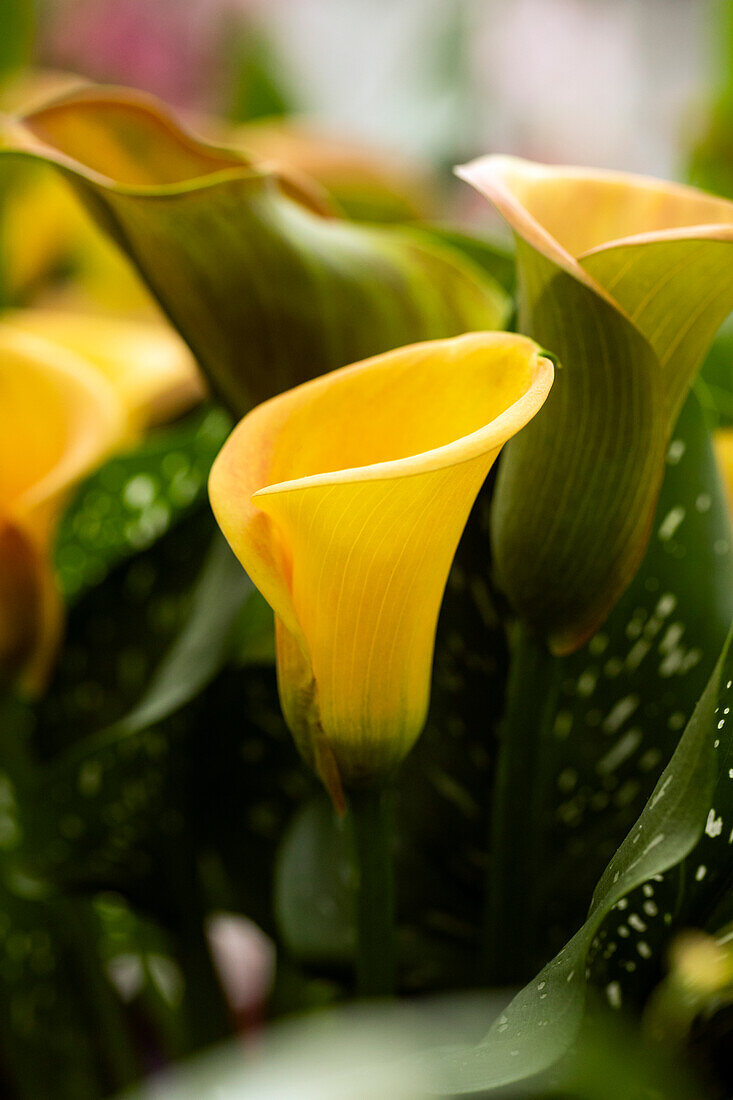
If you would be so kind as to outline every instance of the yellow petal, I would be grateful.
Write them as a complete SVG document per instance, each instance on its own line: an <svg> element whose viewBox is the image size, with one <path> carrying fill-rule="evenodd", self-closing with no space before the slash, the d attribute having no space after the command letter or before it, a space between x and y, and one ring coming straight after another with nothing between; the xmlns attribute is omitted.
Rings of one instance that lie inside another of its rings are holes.
<svg viewBox="0 0 733 1100"><path fill-rule="evenodd" d="M130 428L124 411L112 387L94 369L65 350L42 339L0 324L0 576L0 675L17 677L28 688L37 688L47 669L58 632L59 615L51 565L51 545L57 519L70 488L126 438Z"/></svg>
<svg viewBox="0 0 733 1100"><path fill-rule="evenodd" d="M129 413L131 423L140 428L163 422L181 414L203 396L204 386L192 355L180 337L165 324L153 321L134 321L102 316L34 309L6 312L2 318L5 323L29 333L38 335L78 355L97 368L114 388Z"/></svg>
<svg viewBox="0 0 733 1100"><path fill-rule="evenodd" d="M209 491L216 517L231 546L276 613L279 681L284 714L301 750L334 791L334 766L347 786L390 772L410 748L425 722L437 617L451 561L474 499L503 443L518 431L540 408L552 383L552 366L530 339L507 334L481 333L406 347L331 373L271 400L245 417L223 448L212 469Z"/></svg>
<svg viewBox="0 0 733 1100"><path fill-rule="evenodd" d="M67 261L74 245L79 218L83 216L68 187L46 170L35 166L23 166L22 188L12 178L4 196L2 235L5 291L12 300L23 298L41 285Z"/></svg>

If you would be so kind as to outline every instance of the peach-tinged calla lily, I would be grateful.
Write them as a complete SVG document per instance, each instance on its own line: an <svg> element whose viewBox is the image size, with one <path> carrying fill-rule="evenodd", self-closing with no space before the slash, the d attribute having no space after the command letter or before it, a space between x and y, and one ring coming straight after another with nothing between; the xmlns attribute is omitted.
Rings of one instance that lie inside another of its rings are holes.
<svg viewBox="0 0 733 1100"><path fill-rule="evenodd" d="M38 689L47 672L58 636L60 620L59 605L50 564L51 544L58 517L71 487L129 436L129 421L112 385L90 366L66 349L6 325L0 325L0 679L17 681L28 690Z"/></svg>
<svg viewBox="0 0 733 1100"><path fill-rule="evenodd" d="M303 755L316 769L338 804L341 789L389 775L414 743L426 718L436 622L450 565L474 499L500 449L539 410L552 384L553 368L534 342L518 335L479 333L399 349L320 377L259 406L239 423L215 461L210 480L210 495L217 521L241 562L276 613L279 686L285 717Z"/></svg>
<svg viewBox="0 0 733 1100"><path fill-rule="evenodd" d="M114 388L127 412L132 428L143 429L172 419L184 412L204 396L205 389L202 377L189 350L183 341L169 326L157 321L142 321L43 309L10 310L0 316L5 325L42 337L79 356L101 373Z"/></svg>
<svg viewBox="0 0 733 1100"><path fill-rule="evenodd" d="M667 404L674 421L691 378L687 355L691 335L709 341L730 310L733 227L733 203L687 186L627 173L571 167L543 165L508 156L485 156L456 169L458 175L488 197L513 229L538 252L601 295L629 317L651 343L667 376ZM676 269L657 271L653 246L685 241L691 246ZM720 268L716 295L710 293L710 280ZM702 276L695 284L698 265Z"/></svg>
<svg viewBox="0 0 733 1100"><path fill-rule="evenodd" d="M596 631L635 575L647 544L662 476L667 443L690 386L717 329L733 307L733 203L681 185L623 173L536 164L511 156L486 156L456 170L460 176L488 197L513 230L517 243L520 330L553 350L562 366L546 409L508 452L497 483L492 533L497 579L518 613L547 639L555 653L573 652ZM530 515L513 503L532 488L538 505Z"/></svg>

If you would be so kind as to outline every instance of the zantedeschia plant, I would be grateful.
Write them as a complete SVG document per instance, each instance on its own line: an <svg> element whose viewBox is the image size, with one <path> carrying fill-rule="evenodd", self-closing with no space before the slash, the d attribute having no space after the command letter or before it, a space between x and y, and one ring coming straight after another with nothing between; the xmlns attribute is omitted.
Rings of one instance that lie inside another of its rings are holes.
<svg viewBox="0 0 733 1100"><path fill-rule="evenodd" d="M733 307L733 204L685 187L625 174L539 165L513 158L489 156L460 168L457 173L487 196L511 226L517 241L520 329L553 350L563 366L546 411L507 456L496 495L494 545L500 582L522 617L546 634L557 653L572 651L596 631L634 575L647 542L669 436L685 396L717 329ZM528 513L513 506L517 495L531 491L538 505ZM537 456L542 455L543 479L537 481Z"/></svg>
<svg viewBox="0 0 733 1100"><path fill-rule="evenodd" d="M505 334L470 334L456 339L409 346L331 373L270 400L244 418L215 461L209 484L214 513L233 549L276 613L278 683L285 717L302 754L320 776L339 811L344 808L344 787L350 795L360 863L358 973L362 992L388 993L392 985L390 843L384 788L422 730L427 714L436 623L451 562L473 503L502 445L525 425L540 408L552 385L553 367L531 340Z"/></svg>
<svg viewBox="0 0 733 1100"><path fill-rule="evenodd" d="M337 371L275 398L248 414L231 436L211 470L210 493L215 515L234 551L276 612L279 686L287 722L304 756L314 766L337 802L343 785L348 789L389 779L419 734L426 719L436 622L451 562L473 502L501 448L538 412L550 389L554 369L532 341L506 334L473 334L449 340L415 345Z"/></svg>
<svg viewBox="0 0 733 1100"><path fill-rule="evenodd" d="M732 697L733 537L720 472L729 477L733 387L720 364L692 386L708 347L733 303L733 203L675 184L615 173L484 156L457 171L492 201L515 235L516 254L466 232L409 223L423 212L421 181L290 120L235 127L230 119L199 121L224 144L199 139L159 102L129 89L67 86L61 97L1 119L0 239L0 1078L24 1097L99 1098L128 1088L146 1066L185 1056L274 1015L362 995L421 994L473 985L522 990L496 1019L493 994L453 1027L436 1015L414 1070L401 1052L399 1081L449 1095L481 1093L523 1081L533 1096L709 1098L662 1050L619 1037L595 1008L625 1009L655 1041L690 1048L731 1026L708 1019L729 1000L733 796ZM696 957L669 948L680 928L705 926ZM238 933L210 949L206 933L226 909ZM716 467L698 393L718 426ZM66 213L80 199L97 228ZM699 1054L711 1081L718 1063Z"/></svg>

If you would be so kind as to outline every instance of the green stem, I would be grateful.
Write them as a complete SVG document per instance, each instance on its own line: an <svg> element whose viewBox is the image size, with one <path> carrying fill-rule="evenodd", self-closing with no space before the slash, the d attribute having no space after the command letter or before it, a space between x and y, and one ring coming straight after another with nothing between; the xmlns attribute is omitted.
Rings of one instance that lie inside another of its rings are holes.
<svg viewBox="0 0 733 1100"><path fill-rule="evenodd" d="M178 859L169 851L166 867L169 893L176 905L173 930L176 954L184 976L185 988L183 1008L186 1025L186 1052L195 1052L230 1036L232 1027L225 998L214 964L206 934L206 908L196 867L184 859Z"/></svg>
<svg viewBox="0 0 733 1100"><path fill-rule="evenodd" d="M195 1051L221 1041L231 1035L232 1029L221 986L215 970L205 932L203 913L198 913L185 923L181 930L180 942L185 964L186 995L188 1011L189 1037L191 1048Z"/></svg>
<svg viewBox="0 0 733 1100"><path fill-rule="evenodd" d="M123 1005L103 969L98 952L100 935L96 917L90 902L80 898L72 898L59 903L66 920L66 926L73 944L80 985L88 1002L93 1019L91 1034L97 1037L108 1086L114 1092L130 1086L140 1075L141 1067L133 1036Z"/></svg>
<svg viewBox="0 0 733 1100"><path fill-rule="evenodd" d="M356 972L358 993L362 996L387 996L394 991L395 960L394 953L394 883L392 841L392 818L391 791L380 788L370 788L352 792L349 797L358 880L357 889L357 953Z"/></svg>
<svg viewBox="0 0 733 1100"><path fill-rule="evenodd" d="M545 740L552 734L560 685L561 661L550 655L544 644L523 625L518 623L512 649L505 715L502 729L492 801L489 870L486 901L485 954L488 981L494 985L521 983L534 972L537 921L541 916L536 910L534 886L541 853L543 799L539 784Z"/></svg>

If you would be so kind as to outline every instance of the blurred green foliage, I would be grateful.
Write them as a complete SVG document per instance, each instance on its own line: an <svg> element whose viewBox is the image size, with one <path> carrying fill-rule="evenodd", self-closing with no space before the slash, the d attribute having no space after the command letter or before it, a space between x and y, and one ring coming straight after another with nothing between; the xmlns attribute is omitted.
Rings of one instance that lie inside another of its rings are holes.
<svg viewBox="0 0 733 1100"><path fill-rule="evenodd" d="M3 0L1 16L2 20L2 31L0 35L0 87L4 80L18 72L30 60L34 39L36 24L36 0Z"/></svg>

